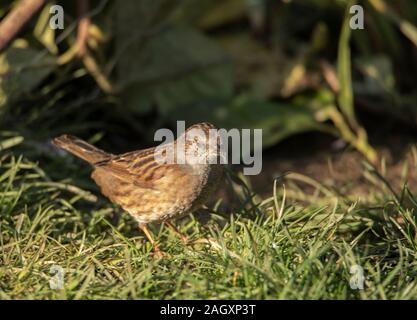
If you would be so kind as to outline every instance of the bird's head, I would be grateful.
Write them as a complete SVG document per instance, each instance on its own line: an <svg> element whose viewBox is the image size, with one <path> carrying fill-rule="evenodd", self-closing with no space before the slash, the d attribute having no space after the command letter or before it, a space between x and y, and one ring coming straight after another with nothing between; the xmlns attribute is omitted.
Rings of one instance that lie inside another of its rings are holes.
<svg viewBox="0 0 417 320"><path fill-rule="evenodd" d="M184 133L182 137L185 144L185 162L188 164L216 164L220 163L220 152L221 140L217 128L211 123L204 122L196 124L188 128Z"/></svg>

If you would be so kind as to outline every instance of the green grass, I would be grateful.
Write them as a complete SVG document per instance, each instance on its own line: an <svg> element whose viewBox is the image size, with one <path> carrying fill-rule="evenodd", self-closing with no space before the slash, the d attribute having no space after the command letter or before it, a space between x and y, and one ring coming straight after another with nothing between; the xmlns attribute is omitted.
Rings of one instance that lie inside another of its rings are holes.
<svg viewBox="0 0 417 320"><path fill-rule="evenodd" d="M143 80L144 93L132 95L131 107L127 108L123 96L100 93L94 75L77 58L57 67L47 76L33 72L34 61L25 57L49 51L29 32L27 38L30 50L17 61L10 74L24 80L21 85L3 86L3 103L0 107L0 299L240 299L417 299L416 266L417 227L416 222L417 199L407 188L407 166L403 170L403 189L399 190L386 179L384 162L380 172L364 163L362 182L367 194L349 193L350 180L337 190L331 181L315 181L308 177L293 173L271 185L272 197L264 199L249 187L248 181L230 174L226 184L234 195L234 200L226 203L220 199L207 210L176 222L194 240L210 238L215 247L202 245L186 246L164 226L152 226L161 247L170 256L159 260L152 257L152 249L132 218L101 196L89 176L89 167L74 159L61 157L43 141L63 133L79 135L114 153L150 146L154 142L150 133L178 118L200 116L201 107L218 105L218 92L196 99L196 104L183 104L212 87L205 77L194 76L190 87L187 62L185 78L174 79L180 90L163 103L159 101L151 110L145 111L155 95L153 89L161 97L174 90L167 90L165 69L156 64L155 79ZM283 65L301 67L307 74L298 82L290 102L282 93L270 72L253 73L252 58L240 60L264 42L239 42L241 35L253 33L248 26L240 30L240 21L221 22L213 28L211 38L236 37L237 58L232 58L236 67L249 71L233 81L233 95L212 114L227 115L245 121L235 127L262 127L268 135L276 138L283 119L275 100L289 101L288 107L308 106L309 114L301 114L309 130L333 121L335 130L321 130L338 135L372 159L366 136L355 117L352 96L389 118L415 120L414 96L414 79L409 71L417 31L410 23L415 16L415 1L404 1L391 11L376 1L365 2L367 32L343 32L340 40L337 29L343 22L336 16L341 4L318 5L319 1L300 1L292 9L287 6L272 22L271 38L283 40L278 47L258 52L260 70L276 69L276 58ZM104 70L117 68L117 54L113 62L113 39L90 51ZM329 92L324 77L317 73L323 61L338 67L341 95ZM251 112L259 106L240 99L246 97L256 98L258 89L268 94L258 103L274 116L259 124ZM350 289L350 267L362 265L366 277L363 291ZM57 265L65 270L63 290L50 289L51 268ZM92 21L102 27L104 35L112 37L114 19L103 12ZM73 36L64 37L59 47L59 56L73 45ZM282 122L282 128L293 128L298 114ZM169 101L173 106L171 119L161 109ZM300 9L312 14L309 20L297 19ZM417 152L414 148L413 160L408 165L417 168ZM110 76L116 86L127 79ZM99 20L113 21L110 28ZM283 83L293 83L289 74ZM246 118L256 121L246 126ZM314 47L313 38L322 43ZM381 71L376 75L371 74L375 68ZM363 90L352 93L354 86ZM227 75L224 87L229 88ZM201 50L196 50L199 62ZM385 135L390 136L390 124ZM275 89L269 93L271 82Z"/></svg>
<svg viewBox="0 0 417 320"><path fill-rule="evenodd" d="M150 246L131 218L102 197L82 190L68 183L52 181L40 167L27 159L5 152L0 157L0 299L404 299L417 298L416 265L417 232L415 213L417 201L405 186L401 194L392 195L386 183L381 192L372 192L359 201L339 194L334 190L301 176L287 177L284 188L281 180L275 185L273 197L263 200L235 178L233 186L240 203L240 209L219 214L217 209L185 218L177 223L194 239L210 238L218 244L218 249L203 245L185 246L167 227L153 226L162 247L170 256L158 260L152 256ZM354 290L349 287L350 267L357 264L364 268L366 277L364 290ZM52 290L49 285L50 267L57 264L65 270L63 290ZM309 198L293 182L303 180L316 188ZM372 176L375 182L384 185L382 178L369 167L364 169L364 175Z"/></svg>

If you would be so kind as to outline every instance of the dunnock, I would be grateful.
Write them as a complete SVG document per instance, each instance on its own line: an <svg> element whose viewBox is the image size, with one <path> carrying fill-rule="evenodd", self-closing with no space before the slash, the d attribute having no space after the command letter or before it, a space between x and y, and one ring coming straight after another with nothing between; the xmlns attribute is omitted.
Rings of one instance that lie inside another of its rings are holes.
<svg viewBox="0 0 417 320"><path fill-rule="evenodd" d="M114 155L101 150L76 137L68 135L63 135L54 139L53 143L57 146L70 152L91 164L94 169L92 177L100 188L102 193L112 201L120 206L138 221L139 225L153 246L157 255L163 254L155 242L147 225L152 222L164 222L177 233L182 235L169 220L192 212L203 204L219 183L222 175L222 166L220 162L220 138L214 125L207 123L200 123L190 127L176 140L160 146L142 150L134 151L118 155ZM185 236L181 237L185 240Z"/></svg>

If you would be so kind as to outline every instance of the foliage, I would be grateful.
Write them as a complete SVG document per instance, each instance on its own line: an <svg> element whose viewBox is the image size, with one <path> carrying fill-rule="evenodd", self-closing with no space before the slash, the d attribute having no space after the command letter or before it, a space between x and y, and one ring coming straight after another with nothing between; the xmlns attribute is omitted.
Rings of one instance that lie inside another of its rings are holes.
<svg viewBox="0 0 417 320"><path fill-rule="evenodd" d="M76 43L77 11L75 0L51 1L28 25L0 59L0 298L5 299L195 298L252 299L417 299L416 268L416 198L406 185L408 165L403 168L403 190L396 190L381 171L365 160L361 179L371 189L362 195L348 193L329 182L323 183L293 172L274 184L273 196L263 199L243 177L229 173L226 186L232 190L236 206L219 199L215 206L180 221L181 229L195 239L211 238L213 246L183 244L164 226L153 226L162 247L170 255L169 259L155 260L151 254L151 247L130 217L104 199L89 178L89 169L72 158L66 158L50 145L49 140L60 133L76 134L115 153L152 145L154 129L174 125L176 120L209 121L226 128L263 128L263 147L270 147L291 136L308 131L320 131L342 139L374 163L377 157L360 118L361 110L379 113L415 125L417 93L415 83L417 2L409 0L380 0L358 1L365 8L365 30L349 30L349 1L317 0L272 1L262 0L152 0L92 0L87 55L80 57ZM66 18L64 31L48 29L49 7L56 3L64 5ZM357 264L365 268L365 290L353 290L349 287L350 267ZM61 265L65 270L65 289L56 291L49 288L51 265ZM0 19L16 4L16 0L7 0L0 5ZM386 168L382 159L379 168Z"/></svg>
<svg viewBox="0 0 417 320"><path fill-rule="evenodd" d="M416 21L416 4L412 1L399 1L398 6L383 0L364 1L366 28L362 30L349 30L349 1L294 1L290 2L229 0L225 1L152 1L151 7L147 1L130 0L110 2L103 0L91 2L92 22L88 37L89 55L79 61L75 42L76 10L73 2L63 1L67 22L64 32L48 28L49 7L55 3L49 2L33 25L33 33L28 32L0 57L0 105L3 112L20 108L29 98L31 106L54 100L56 106L47 109L49 113L74 102L74 95L67 95L73 85L82 94L81 85L91 92L96 85L103 91L107 99L125 114L125 118L134 117L146 127L149 122L140 120L156 113L158 124L181 120L196 121L207 120L207 116L219 126L256 127L264 129L267 145L272 145L289 136L304 131L319 130L341 137L372 161L376 161L376 153L368 143L365 129L359 124L355 110L357 101L375 111L390 114L407 121L416 117L416 95L413 76L404 76L403 71L416 66L412 62L417 33L412 21ZM22 131L14 121L13 110L10 117L3 115L11 129ZM306 105L300 107L294 102L309 96ZM332 96L325 104L321 99L323 91ZM90 102L100 103L101 95L97 95ZM84 130L89 129L89 134L95 134L94 129L85 124ZM4 15L10 7L10 3L1 8ZM58 97L68 97L62 102ZM310 105L320 105L319 110Z"/></svg>

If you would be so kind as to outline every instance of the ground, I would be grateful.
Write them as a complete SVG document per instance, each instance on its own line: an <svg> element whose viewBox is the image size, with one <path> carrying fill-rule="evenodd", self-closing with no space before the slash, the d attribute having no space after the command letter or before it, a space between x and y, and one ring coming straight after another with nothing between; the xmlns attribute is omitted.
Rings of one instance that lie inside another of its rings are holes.
<svg viewBox="0 0 417 320"><path fill-rule="evenodd" d="M8 152L1 156L0 186L0 245L0 299L103 299L213 299L398 299L417 298L416 266L417 230L415 215L417 201L402 181L415 181L416 160L414 148L409 144L407 172L404 168L406 161L387 158L385 171L366 165L354 151L335 151L331 156L333 164L328 163L329 153L315 152L309 157L278 158L270 152L266 158L264 177L248 179L229 172L226 178L226 190L218 194L208 208L175 223L194 240L209 239L213 245L185 244L164 226L152 226L161 247L168 255L160 260L153 255L151 247L132 219L93 189L92 193L81 190L76 180L71 178L59 183L50 178L40 165ZM54 289L53 278L57 267L63 271L62 289ZM355 290L354 274L358 270L363 270L364 288ZM87 181L89 168L79 169L80 163L76 162L71 170ZM280 175L289 170L293 172L273 184L274 171Z"/></svg>

